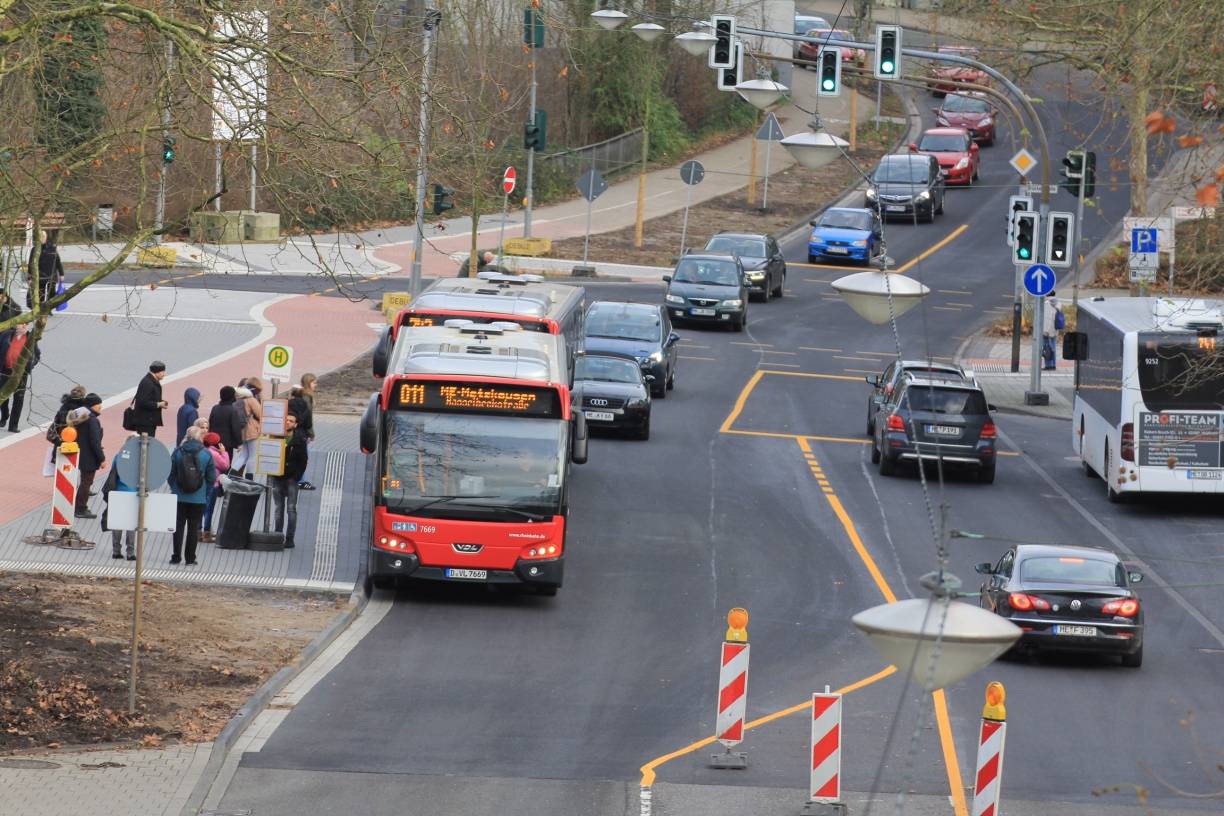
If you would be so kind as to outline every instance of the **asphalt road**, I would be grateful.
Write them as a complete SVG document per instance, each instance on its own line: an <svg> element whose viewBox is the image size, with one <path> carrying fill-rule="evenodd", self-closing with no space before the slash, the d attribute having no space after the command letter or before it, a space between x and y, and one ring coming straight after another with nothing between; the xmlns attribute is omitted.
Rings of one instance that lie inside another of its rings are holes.
<svg viewBox="0 0 1224 816"><path fill-rule="evenodd" d="M949 812L950 780L972 784L976 732L985 681L998 678L1008 685L1009 733L1003 788L1008 813L1119 813L1136 804L1132 792L1093 797L1095 788L1144 785L1158 813L1213 811L1219 803L1178 797L1173 789L1199 794L1222 787L1215 764L1224 720L1217 698L1224 685L1224 615L1213 602L1224 579L1218 504L1149 502L1119 507L1104 502L1103 486L1072 468L1068 422L999 416L1008 449L992 487L955 475L925 492L913 474L883 479L867 464L864 373L880 371L899 344L887 327L868 326L833 295L829 282L847 270L792 264L786 299L752 307L745 334L684 328L676 391L656 405L650 442L596 439L588 465L575 469L567 582L556 599L489 593L478 587L425 587L399 593L394 609L292 713L258 753L246 754L221 807L258 813L640 813L639 782L644 764L657 774L657 813L795 813L806 781L807 721L801 710L748 731L749 769L740 773L707 768L709 748L684 750L713 732L718 648L727 608L744 605L752 613L749 718L763 717L800 705L815 690L866 682L845 698L844 788L884 793L870 810L889 810L898 789L914 794L908 813ZM853 612L919 591L918 578L936 565L932 521L942 507L949 527L987 537L950 541L950 568L974 591L973 563L995 559L1013 541L1060 541L1109 547L1140 558L1152 573L1142 590L1148 623L1146 664L1132 671L1100 658L1002 662L946 690L946 707L894 676L848 622ZM924 305L897 321L903 352L952 357L965 334L992 314L1007 312L1013 285L1003 239L1006 197L1015 190L1006 139L985 151L981 186L949 193L946 215L934 225L889 224L889 251L901 267L935 249L906 270L933 288ZM1090 240L1125 208L1124 193L1101 185L1101 217L1089 223ZM603 286L593 297L656 300L659 287ZM802 245L785 246L793 262L803 260ZM1048 110L1060 104L1055 89L1045 89Z"/></svg>

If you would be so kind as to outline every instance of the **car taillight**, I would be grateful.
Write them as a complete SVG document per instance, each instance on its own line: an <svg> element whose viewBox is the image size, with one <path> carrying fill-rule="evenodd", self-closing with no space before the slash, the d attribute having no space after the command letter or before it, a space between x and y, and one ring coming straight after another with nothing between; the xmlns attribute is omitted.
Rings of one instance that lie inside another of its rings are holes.
<svg viewBox="0 0 1224 816"><path fill-rule="evenodd" d="M1034 610L1043 611L1050 609L1050 604L1041 598L1023 593L1011 593L1009 596L1009 603L1013 609L1020 611L1030 611Z"/></svg>
<svg viewBox="0 0 1224 816"><path fill-rule="evenodd" d="M1110 600L1102 606L1102 614L1133 618L1138 614L1139 608L1139 603L1136 599L1124 598Z"/></svg>
<svg viewBox="0 0 1224 816"><path fill-rule="evenodd" d="M981 433L980 438L985 439L997 439L997 429L995 425L992 421L987 421L983 426Z"/></svg>
<svg viewBox="0 0 1224 816"><path fill-rule="evenodd" d="M901 417L895 414L893 414L888 416L886 426L888 431L893 432L899 432L904 433L906 430L904 423Z"/></svg>
<svg viewBox="0 0 1224 816"><path fill-rule="evenodd" d="M1122 425L1121 434L1120 457L1125 461L1133 462L1135 453L1134 444L1134 428L1133 423L1126 423Z"/></svg>

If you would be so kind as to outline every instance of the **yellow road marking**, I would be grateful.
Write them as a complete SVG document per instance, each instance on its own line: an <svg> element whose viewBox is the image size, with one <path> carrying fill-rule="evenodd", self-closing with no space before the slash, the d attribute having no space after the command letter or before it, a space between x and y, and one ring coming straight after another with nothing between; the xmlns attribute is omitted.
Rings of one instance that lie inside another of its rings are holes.
<svg viewBox="0 0 1224 816"><path fill-rule="evenodd" d="M825 269L834 270L851 273L852 269L851 267L833 265L831 264L821 264L802 262L787 261L787 267L793 266L805 268Z"/></svg>
<svg viewBox="0 0 1224 816"><path fill-rule="evenodd" d="M736 429L728 429L719 432L731 435L738 435L793 440L805 439L820 442L859 444L863 445L870 444L870 440L803 434L792 434L773 432L740 430Z"/></svg>
<svg viewBox="0 0 1224 816"><path fill-rule="evenodd" d="M172 275L161 280L153 282L152 286L162 286L170 284L176 284L181 281L197 278L208 274L208 270L204 270L192 274L177 276Z"/></svg>
<svg viewBox="0 0 1224 816"><path fill-rule="evenodd" d="M878 374L879 372L875 370L869 370L849 368L845 368L842 370L849 372L853 372L870 375Z"/></svg>
<svg viewBox="0 0 1224 816"><path fill-rule="evenodd" d="M962 234L968 229L968 224L962 224L945 237L913 259L910 260L893 271L898 274L903 274L910 269L922 261L939 251Z"/></svg>
<svg viewBox="0 0 1224 816"><path fill-rule="evenodd" d="M944 690L942 688L933 692L932 696L945 763L955 816L967 816L968 812L965 798L963 782L956 752Z"/></svg>
<svg viewBox="0 0 1224 816"><path fill-rule="evenodd" d="M765 373L772 373L785 376L803 377L861 382L861 378L841 375L819 373L799 372L771 371L767 369L760 369Z"/></svg>
<svg viewBox="0 0 1224 816"><path fill-rule="evenodd" d="M840 348L809 347L797 347L801 350L805 351L828 352L840 352L844 350Z"/></svg>
<svg viewBox="0 0 1224 816"><path fill-rule="evenodd" d="M724 433L728 432L742 411L748 397L757 384L765 374L764 370L758 369L753 375L742 390L733 407L732 411L728 416L720 428L720 432Z"/></svg>

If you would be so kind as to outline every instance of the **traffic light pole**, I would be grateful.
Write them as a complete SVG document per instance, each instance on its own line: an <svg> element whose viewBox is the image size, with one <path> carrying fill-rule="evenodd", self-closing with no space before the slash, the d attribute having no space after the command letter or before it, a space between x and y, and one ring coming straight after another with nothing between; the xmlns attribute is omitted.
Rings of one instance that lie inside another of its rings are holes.
<svg viewBox="0 0 1224 816"><path fill-rule="evenodd" d="M532 221L534 201L534 193L533 186L535 147L527 149L527 164L523 237L528 238L532 237ZM530 72L529 121L533 126L536 122L537 93L536 48L530 47Z"/></svg>
<svg viewBox="0 0 1224 816"><path fill-rule="evenodd" d="M162 128L163 162L158 182L158 189L155 208L154 242L160 244L162 240L162 234L164 230L166 195L167 183L166 179L170 165L165 162L165 147L167 140L170 136L170 121L171 117L169 88L169 77L172 72L175 54L173 41L166 41L166 61L167 91L160 114Z"/></svg>
<svg viewBox="0 0 1224 816"><path fill-rule="evenodd" d="M430 85L432 69L434 32L441 19L441 12L428 6L425 10L422 55L423 60L420 102L418 141L418 168L416 186L414 244L410 278L410 292L414 302L421 289L425 195L427 183L427 156L428 150Z"/></svg>

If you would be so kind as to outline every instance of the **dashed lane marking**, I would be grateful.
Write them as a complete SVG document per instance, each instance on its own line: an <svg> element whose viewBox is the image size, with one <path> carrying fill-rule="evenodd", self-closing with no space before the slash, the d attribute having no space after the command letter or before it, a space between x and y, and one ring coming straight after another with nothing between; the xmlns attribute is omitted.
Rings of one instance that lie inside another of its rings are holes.
<svg viewBox="0 0 1224 816"><path fill-rule="evenodd" d="M829 352L835 353L843 351L843 349L839 348L811 347L797 347L802 351Z"/></svg>

